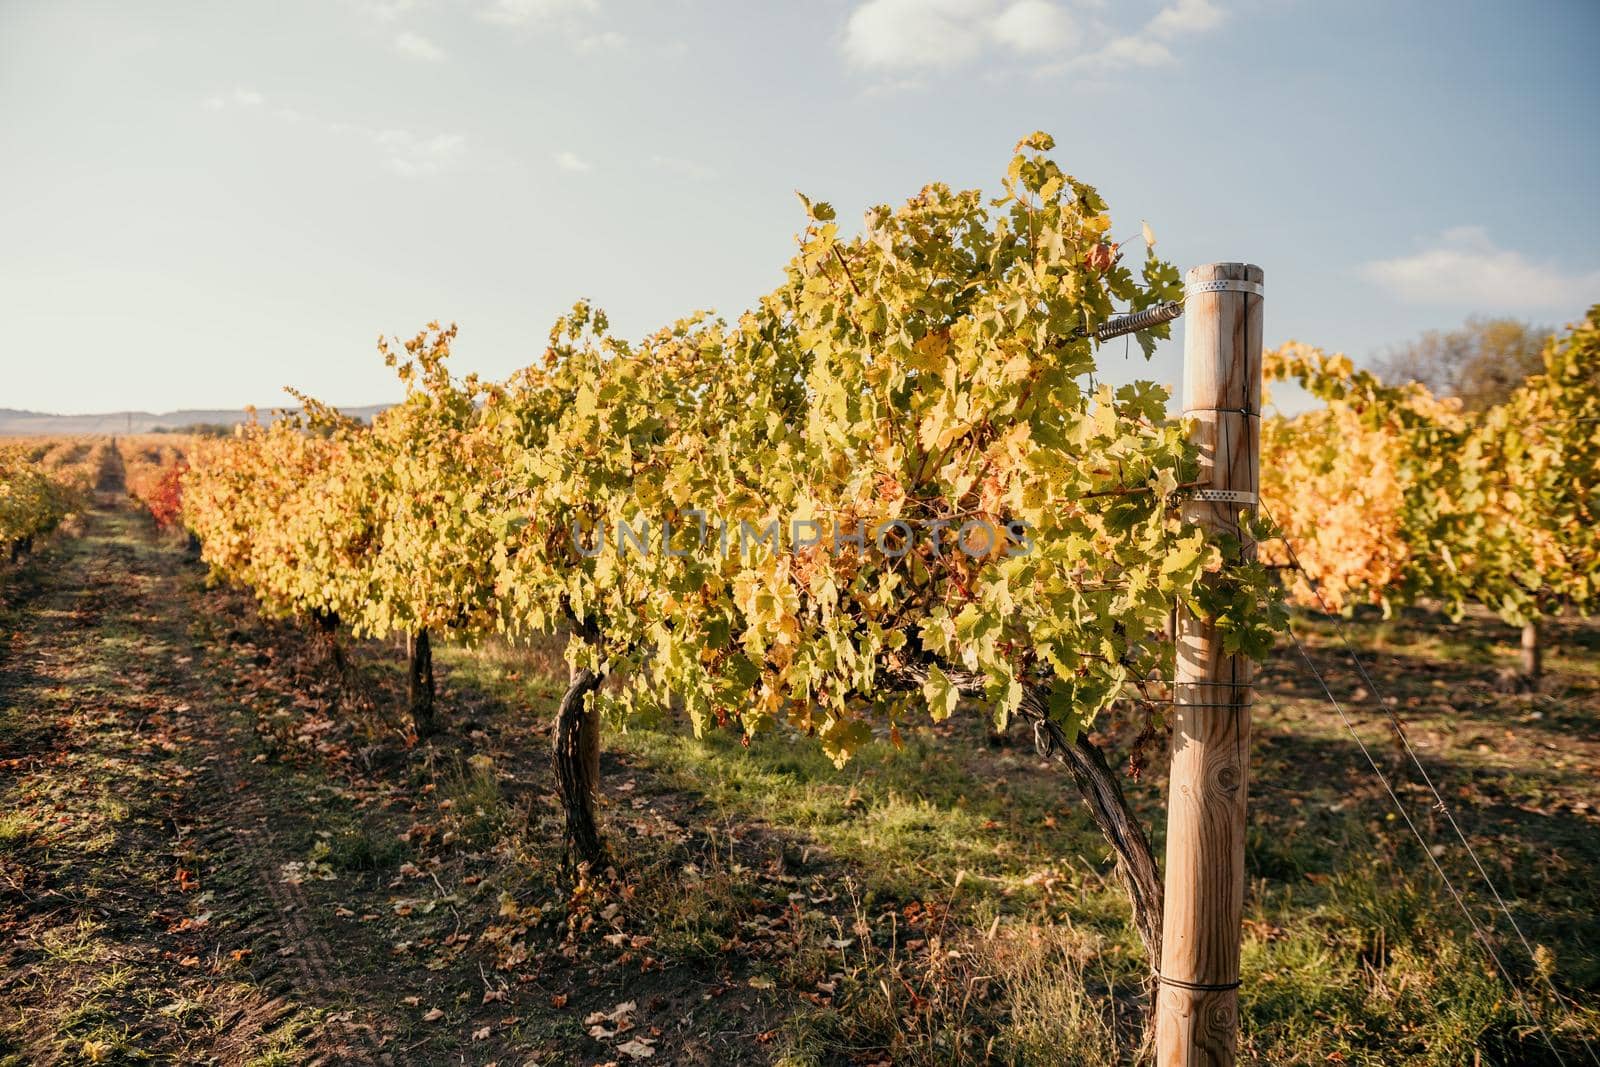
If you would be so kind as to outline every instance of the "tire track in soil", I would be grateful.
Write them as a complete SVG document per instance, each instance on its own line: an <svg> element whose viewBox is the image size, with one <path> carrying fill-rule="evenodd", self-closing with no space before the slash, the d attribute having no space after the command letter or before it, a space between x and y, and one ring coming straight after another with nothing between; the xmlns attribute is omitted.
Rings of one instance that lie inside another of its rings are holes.
<svg viewBox="0 0 1600 1067"><path fill-rule="evenodd" d="M171 796L157 784L184 781L198 752L155 754L142 741L153 718L168 728L191 725L196 716L179 701L194 688L174 680L178 664L147 651L182 635L172 612L147 612L174 574L154 540L138 546L120 494L121 468L106 458L92 506L37 559L7 575L7 618L17 627L0 662L0 704L13 724L20 708L48 725L29 734L10 733L22 774L58 765L81 777L67 783L38 778L23 797L31 814L54 807L65 826L78 816L95 817L80 805L86 791L96 783L110 798L125 790L155 789L154 795L134 797L102 832L117 836L117 852L74 854L75 842L21 852L0 917L20 939L0 956L16 969L0 1006L17 1008L0 1043L41 1063L118 1054L116 1045L77 1049L50 1000L28 1000L37 987L79 999L72 1011L87 1010L93 1019L115 1018L133 1054L168 1062L243 1062L275 1044L270 1032L296 1015L299 1005L224 976L170 965L180 954L201 948L170 925L175 900L154 892L144 864L180 864L186 849L184 825L193 821L196 797L190 789ZM125 977L86 996L66 957L54 967L37 947L50 931L72 922L91 923L106 935L79 948L82 958L114 962ZM184 1004L212 1006L210 1036L199 1036L165 1009ZM142 657L120 651L130 643L144 647Z"/></svg>
<svg viewBox="0 0 1600 1067"><path fill-rule="evenodd" d="M198 771L188 780L187 810L168 826L177 836L169 854L207 868L205 882L217 890L214 909L226 916L227 942L252 949L253 977L274 998L254 1011L260 1018L286 1014L297 1006L326 1010L320 1027L306 1038L306 1064L393 1064L394 1056L383 1050L379 1029L361 1018L359 990L340 974L339 955L313 921L314 907L300 887L284 880L283 865L293 857L275 840L269 810L242 756L251 740L229 694L208 671L197 670L203 657L228 670L226 659L210 648L193 649L194 663L179 653L192 646L187 621L206 610L194 567L177 545L160 539L117 493L101 492L84 518L83 536L103 541L94 553L64 552L60 563L37 575L29 599L43 612L69 604L76 632L86 633L97 616L111 612L137 625L143 638L164 646L138 664L117 666L95 641L62 648L57 642L68 635L40 630L29 635L33 664L86 661L117 683L115 707L130 715L133 709L189 704L167 712L173 723L182 722L193 751L182 761ZM145 542L138 549L116 535Z"/></svg>
<svg viewBox="0 0 1600 1067"><path fill-rule="evenodd" d="M307 918L312 906L299 885L284 880L281 871L287 856L273 842L267 810L254 787L231 792L223 780L238 771L236 766L221 772L213 763L208 783L206 806L224 813L219 825L212 826L199 839L212 864L243 873L265 893L275 917L272 923L276 930L256 928L256 939L278 942L281 946L273 955L278 967L286 967L294 972L287 991L296 999L313 1004L348 1003L357 993L337 972L335 949ZM309 1063L393 1063L393 1057L382 1051L377 1029L369 1023L355 1021L355 1008L327 1014L324 1040L332 1038L334 1045Z"/></svg>
<svg viewBox="0 0 1600 1067"><path fill-rule="evenodd" d="M220 705L215 687L195 686L192 677L184 687L196 705L212 705L191 723L205 748L205 772L196 778L196 808L205 828L196 835L195 846L210 869L230 872L235 881L246 883L218 902L243 908L251 920L244 931L253 941L275 944L271 977L280 979L280 998L320 1007L341 1006L323 1017L324 1028L313 1045L314 1054L307 1064L393 1064L393 1056L383 1050L379 1029L369 1022L357 1020L359 992L340 972L337 952L311 918L315 908L300 886L283 878L283 867L293 856L276 841L260 781L254 781L241 755L252 741L230 708ZM194 602L183 573L190 566L172 546L161 545L169 564L162 568L162 581L169 586L161 600L168 604ZM251 887L264 892L268 908L248 893Z"/></svg>

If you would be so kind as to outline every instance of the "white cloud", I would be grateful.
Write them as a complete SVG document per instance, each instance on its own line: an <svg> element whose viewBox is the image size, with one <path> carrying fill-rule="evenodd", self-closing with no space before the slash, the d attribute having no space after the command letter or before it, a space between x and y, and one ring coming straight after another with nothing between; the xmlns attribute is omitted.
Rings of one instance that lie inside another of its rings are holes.
<svg viewBox="0 0 1600 1067"><path fill-rule="evenodd" d="M847 58L859 67L886 72L948 70L988 58L1030 57L1044 62L1034 68L1035 75L1083 69L1103 70L1121 67L1150 67L1172 62L1175 56L1167 43L1181 36L1211 29L1222 21L1225 13L1211 0L1174 0L1140 28L1117 28L1095 13L1081 19L1058 0L864 0L849 14L841 46ZM1084 0L1079 8L1097 6Z"/></svg>
<svg viewBox="0 0 1600 1067"><path fill-rule="evenodd" d="M1177 0L1158 12L1139 32L1117 36L1095 51L1068 62L1063 68L1099 72L1130 68L1148 68L1171 64L1176 57L1166 43L1185 35L1205 32L1220 24L1226 14L1210 0Z"/></svg>
<svg viewBox="0 0 1600 1067"><path fill-rule="evenodd" d="M1069 13L1058 5L1041 0L1020 0L1002 11L990 26L990 32L997 42L1023 53L1046 53L1064 50L1076 44L1079 36L1075 21Z"/></svg>
<svg viewBox="0 0 1600 1067"><path fill-rule="evenodd" d="M263 94L251 90L235 89L229 94L218 94L206 99L203 104L208 110L247 109L290 125L304 123L304 127L333 137L346 138L353 136L366 139L379 149L385 169L404 177L426 177L454 168L466 152L466 138L463 134L443 133L420 137L404 129L378 129L307 115L293 108L282 106L265 107L267 101Z"/></svg>
<svg viewBox="0 0 1600 1067"><path fill-rule="evenodd" d="M596 0L491 0L480 12L481 17L488 21L509 25L517 25L561 19L594 12L597 8Z"/></svg>
<svg viewBox="0 0 1600 1067"><path fill-rule="evenodd" d="M1521 253L1496 246L1483 226L1464 226L1445 231L1428 247L1416 254L1369 262L1360 268L1363 278L1387 288L1403 302L1467 307L1489 313L1528 310L1563 310L1584 306L1600 297L1600 270L1569 274L1553 264L1532 262Z"/></svg>
<svg viewBox="0 0 1600 1067"><path fill-rule="evenodd" d="M1093 70L1103 70L1132 67L1146 68L1160 66L1173 62L1175 57L1165 44L1147 37L1132 35L1114 39L1094 53L1079 58L1073 66Z"/></svg>
<svg viewBox="0 0 1600 1067"><path fill-rule="evenodd" d="M346 7L368 24L368 33L380 39L387 38L396 52L409 58L433 62L449 58L447 53L433 40L406 25L412 15L445 6L464 11L482 21L516 29L554 29L574 48L584 53L624 49L630 42L622 32L598 25L595 17L601 12L600 0L456 0L448 5L442 5L436 0L343 0Z"/></svg>
<svg viewBox="0 0 1600 1067"><path fill-rule="evenodd" d="M713 168L695 161L672 156L655 155L650 158L651 165L660 170L683 177L699 180L708 180L716 177L717 173Z"/></svg>
<svg viewBox="0 0 1600 1067"><path fill-rule="evenodd" d="M555 156L555 162L560 169L574 173L585 173L592 170L591 164L581 158L571 151L560 151Z"/></svg>
<svg viewBox="0 0 1600 1067"><path fill-rule="evenodd" d="M981 35L975 32L981 19L992 12L992 5L982 0L868 0L852 13L847 23L844 47L847 55L860 66L886 68L949 67L968 62L981 54Z"/></svg>
<svg viewBox="0 0 1600 1067"><path fill-rule="evenodd" d="M394 39L393 48L400 54L409 58L430 62L438 62L446 58L446 53L430 39L413 31L400 32Z"/></svg>
<svg viewBox="0 0 1600 1067"><path fill-rule="evenodd" d="M385 168L401 176L410 178L431 176L453 168L459 161L465 150L466 138L459 134L441 134L420 138L403 129L371 132L372 139L385 152Z"/></svg>
<svg viewBox="0 0 1600 1067"><path fill-rule="evenodd" d="M1176 0L1176 2L1160 11L1146 27L1147 31L1155 36L1168 39L1190 33L1204 32L1213 28L1223 21L1224 13L1208 0Z"/></svg>
<svg viewBox="0 0 1600 1067"><path fill-rule="evenodd" d="M625 33L606 27L598 17L601 12L598 0L469 0L480 19L519 32L553 33L564 39L568 47L581 54L614 53L625 51L635 44Z"/></svg>
<svg viewBox="0 0 1600 1067"><path fill-rule="evenodd" d="M851 60L862 67L897 70L951 68L970 62L995 49L1025 54L1042 54L1074 46L1079 36L1075 20L1061 4L1043 0L1016 0L1010 4L987 0L868 0L853 11L845 27L844 50Z"/></svg>

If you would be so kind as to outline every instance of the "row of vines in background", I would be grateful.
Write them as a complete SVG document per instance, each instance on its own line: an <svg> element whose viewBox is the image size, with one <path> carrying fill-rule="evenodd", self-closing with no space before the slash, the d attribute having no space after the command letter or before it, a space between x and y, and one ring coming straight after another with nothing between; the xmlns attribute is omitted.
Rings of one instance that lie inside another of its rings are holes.
<svg viewBox="0 0 1600 1067"><path fill-rule="evenodd" d="M164 529L176 526L181 518L181 478L188 468L186 455L192 444L192 439L182 434L148 434L117 438L117 446L123 469L124 486L129 496L149 512L159 527Z"/></svg>
<svg viewBox="0 0 1600 1067"><path fill-rule="evenodd" d="M153 516L159 527L175 527L181 512L181 477L188 468L184 457L191 440L183 435L152 434L118 438L105 435L21 436L0 442L0 552L15 558L27 550L38 536L54 531L67 516L82 508L93 491L123 489Z"/></svg>
<svg viewBox="0 0 1600 1067"><path fill-rule="evenodd" d="M1482 412L1464 413L1458 400L1433 397L1421 384L1388 385L1341 357L1293 342L1267 354L1268 379L1295 381L1325 405L1297 416L1265 420L1262 445L1263 499L1287 539L1263 546L1270 559L1304 566L1289 582L1295 601L1335 612L1366 601L1388 609L1429 597L1459 614L1469 601L1481 603L1524 631L1524 674L1538 674L1538 621L1563 609L1588 614L1600 606L1600 310L1599 305L1565 334L1549 339L1541 373L1533 374L1502 403Z"/></svg>
<svg viewBox="0 0 1600 1067"><path fill-rule="evenodd" d="M117 451L114 438L100 435L22 436L4 438L0 445L13 460L46 474L70 493L83 495L99 487L108 467L117 464Z"/></svg>
<svg viewBox="0 0 1600 1067"><path fill-rule="evenodd" d="M113 438L96 435L62 436L15 436L0 441L0 553L15 561L32 548L37 538L53 531L84 504L92 492L102 487L119 460Z"/></svg>
<svg viewBox="0 0 1600 1067"><path fill-rule="evenodd" d="M44 460L55 444L40 446L31 442L0 444L0 553L13 560L30 550L36 538L52 531L72 512L91 483L86 476L72 469L49 465Z"/></svg>

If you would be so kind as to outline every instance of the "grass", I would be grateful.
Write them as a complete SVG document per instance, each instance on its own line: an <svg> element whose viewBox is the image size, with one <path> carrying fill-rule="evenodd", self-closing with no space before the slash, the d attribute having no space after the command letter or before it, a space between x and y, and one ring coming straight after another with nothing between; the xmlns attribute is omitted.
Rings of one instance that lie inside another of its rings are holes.
<svg viewBox="0 0 1600 1067"><path fill-rule="evenodd" d="M373 832L362 826L346 823L334 831L325 828L331 820L326 820L315 833L318 839L309 852L307 857L311 863L324 863L334 870L348 872L378 872L395 868L405 861L408 851L404 843L389 835Z"/></svg>
<svg viewBox="0 0 1600 1067"><path fill-rule="evenodd" d="M1491 913L1465 854L1385 732L1385 710L1345 658L1338 623L1302 616L1295 626L1457 885L1466 889L1528 1008L1507 988L1361 758L1347 730L1292 658L1280 652L1262 679L1247 861L1249 888L1243 948L1242 1050L1250 1060L1277 1064L1553 1064L1546 1035L1569 1061L1600 1036L1600 949L1591 926L1600 898L1585 872L1600 858L1590 796L1595 769L1596 627L1560 622L1540 695L1504 693L1500 675L1516 663L1515 631L1479 614L1454 627L1437 614L1419 611L1344 624L1536 949L1532 959ZM1069 782L1016 741L991 750L976 724L907 730L904 748L873 744L841 771L803 738L768 734L747 745L722 733L696 739L668 720L608 731L604 745L623 765L606 779L607 816L615 821L636 778L694 799L693 822L783 836L805 861L835 864L855 878L860 956L823 963L835 938L819 921L781 979L793 990L834 986L825 1006L795 1011L781 1029L779 1063L831 1063L872 1048L894 1063L1116 1063L1136 1058L1145 966L1102 842L1077 805ZM711 954L755 908L752 880L725 862L696 865L642 920L673 952ZM558 656L441 649L452 683L517 706L559 695ZM934 953L924 937L909 955L880 934L882 916L910 901L949 909ZM1129 787L1158 840L1161 781Z"/></svg>
<svg viewBox="0 0 1600 1067"><path fill-rule="evenodd" d="M846 1010L802 1010L786 1026L779 1063L791 1067L837 1062L841 1050L876 1046L893 1063L1024 1063L1086 1065L1115 1063L1134 1051L1117 1019L1117 991L1102 967L1105 945L1100 937L1066 923L991 922L984 933L958 929L929 956L865 938L841 954L840 969L829 981L841 988ZM867 912L857 910L856 933L871 926Z"/></svg>
<svg viewBox="0 0 1600 1067"><path fill-rule="evenodd" d="M492 758L479 753L463 761L458 759L439 778L442 807L453 812L458 834L469 848L486 847L499 839L510 825L512 817L509 806L501 789Z"/></svg>

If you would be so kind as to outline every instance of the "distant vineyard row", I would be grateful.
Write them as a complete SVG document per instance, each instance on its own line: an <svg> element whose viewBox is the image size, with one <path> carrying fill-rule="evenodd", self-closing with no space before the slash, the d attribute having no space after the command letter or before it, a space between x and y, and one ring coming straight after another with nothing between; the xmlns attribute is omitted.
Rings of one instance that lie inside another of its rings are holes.
<svg viewBox="0 0 1600 1067"><path fill-rule="evenodd" d="M107 463L113 460L115 452L112 438L91 436L37 436L0 439L0 547L14 560L32 548L35 538L52 531L81 506L87 494L95 488Z"/></svg>
<svg viewBox="0 0 1600 1067"><path fill-rule="evenodd" d="M1288 538L1265 547L1273 560L1288 565L1291 546L1316 590L1296 573L1289 582L1296 601L1337 610L1360 600L1391 606L1430 597L1457 608L1476 599L1516 625L1535 626L1541 615L1568 608L1588 614L1600 606L1600 311L1599 305L1565 335L1552 338L1545 349L1543 373L1531 376L1502 405L1467 415L1455 400L1434 398L1421 384L1388 385L1344 359L1293 342L1268 355L1267 376L1296 381L1326 404L1294 418L1267 420L1263 435L1263 499Z"/></svg>
<svg viewBox="0 0 1600 1067"><path fill-rule="evenodd" d="M0 442L0 550L13 557L23 554L38 536L52 531L68 516L82 507L91 491L120 483L130 496L149 510L160 526L172 526L178 522L181 494L180 479L187 467L184 455L191 442L187 436L162 434L114 438L96 435L14 437Z"/></svg>

